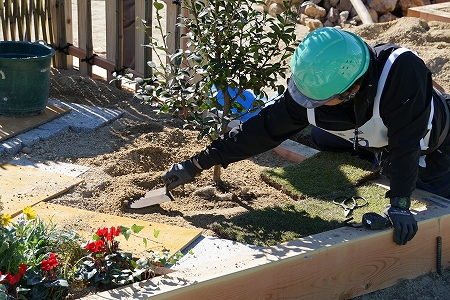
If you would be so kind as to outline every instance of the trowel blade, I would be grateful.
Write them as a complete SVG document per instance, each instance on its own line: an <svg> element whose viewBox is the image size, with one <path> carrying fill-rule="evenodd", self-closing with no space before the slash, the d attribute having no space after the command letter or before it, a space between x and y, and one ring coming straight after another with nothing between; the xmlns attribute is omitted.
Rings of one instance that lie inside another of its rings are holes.
<svg viewBox="0 0 450 300"><path fill-rule="evenodd" d="M166 187L158 189L147 192L144 196L139 199L136 200L129 205L130 208L141 208L150 206L164 202L175 200L174 199L170 192L171 191L168 191Z"/></svg>

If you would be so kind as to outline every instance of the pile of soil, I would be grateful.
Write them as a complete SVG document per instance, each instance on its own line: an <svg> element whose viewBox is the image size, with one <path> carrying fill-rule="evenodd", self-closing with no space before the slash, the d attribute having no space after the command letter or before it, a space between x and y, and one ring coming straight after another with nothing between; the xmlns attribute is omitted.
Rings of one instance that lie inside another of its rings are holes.
<svg viewBox="0 0 450 300"><path fill-rule="evenodd" d="M230 187L225 190L213 186L212 170L206 170L192 183L176 189L172 192L176 201L163 203L159 205L134 211L127 208L128 202L143 196L147 191L164 186L159 175L174 163L187 159L204 148L209 141L197 139L197 132L183 129L181 120L167 115L156 115L153 107L142 104L133 97L133 92L124 89L120 90L102 79L95 79L80 75L77 71L52 69L50 98L68 102L118 109L124 112L123 117L91 134L82 134L70 132L47 141L43 141L32 147L30 154L20 154L35 160L49 160L76 164L91 167L82 177L86 181L49 202L83 209L190 228L201 228L205 235L216 236L210 229L210 225L254 209L275 206L293 199L259 179L262 168L287 166L292 163L271 151L231 165L222 174L222 178ZM402 18L393 22L359 26L347 29L360 35L369 44L380 42L393 42L416 50L435 75L434 79L446 90L450 91L450 23L427 22L414 18ZM429 282L423 288L425 292L417 297L406 298L403 290L387 298L406 299L430 299ZM448 292L448 275L445 280L425 277ZM299 29L300 40L309 30ZM364 299L385 299L385 295L373 298L364 295ZM11 158L2 157L6 162Z"/></svg>

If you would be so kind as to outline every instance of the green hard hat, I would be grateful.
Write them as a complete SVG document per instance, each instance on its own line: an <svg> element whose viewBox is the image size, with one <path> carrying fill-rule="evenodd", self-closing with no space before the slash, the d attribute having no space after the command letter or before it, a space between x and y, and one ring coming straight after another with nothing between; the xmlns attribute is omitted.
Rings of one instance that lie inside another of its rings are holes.
<svg viewBox="0 0 450 300"><path fill-rule="evenodd" d="M325 101L337 94L341 94L345 91L360 77L367 71L370 59L368 47L361 38L350 32L328 27L324 27L315 30L309 33L303 40L297 48L291 60L290 66L292 73L292 78L295 83L295 87L297 91L295 99L298 103L307 107L317 107L311 101L316 102Z"/></svg>

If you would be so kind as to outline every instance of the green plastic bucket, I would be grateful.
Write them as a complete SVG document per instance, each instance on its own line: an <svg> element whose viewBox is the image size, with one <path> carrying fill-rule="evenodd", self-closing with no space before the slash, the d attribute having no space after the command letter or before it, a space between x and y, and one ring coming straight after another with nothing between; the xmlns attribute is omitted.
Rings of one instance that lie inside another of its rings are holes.
<svg viewBox="0 0 450 300"><path fill-rule="evenodd" d="M2 41L0 44L0 115L6 117L23 117L36 115L43 112L48 102L49 89L50 85L50 71L51 59L54 54L54 50L48 46L37 42L33 43L29 42L13 41Z"/></svg>

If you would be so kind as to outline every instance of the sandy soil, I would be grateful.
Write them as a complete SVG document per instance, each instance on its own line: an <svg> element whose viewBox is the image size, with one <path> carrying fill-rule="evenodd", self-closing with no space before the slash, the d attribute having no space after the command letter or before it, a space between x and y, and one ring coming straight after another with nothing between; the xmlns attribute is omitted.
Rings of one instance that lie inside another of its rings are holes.
<svg viewBox="0 0 450 300"><path fill-rule="evenodd" d="M82 176L86 182L50 201L59 204L95 211L192 228L201 228L206 235L216 235L210 229L210 224L244 213L249 210L271 206L294 200L260 180L259 174L262 168L287 165L291 163L271 151L241 162L233 164L223 172L222 179L231 185L231 190L223 191L212 186L212 170L204 171L195 182L173 191L174 201L136 211L125 208L129 202L144 195L146 191L163 186L159 174L169 168L171 164L188 158L202 149L208 141L195 139L198 133L182 129L182 122L172 117L155 115L151 107L140 104L129 91L118 90L103 80L85 77L72 70L52 70L50 97L59 100L124 110L123 117L91 134L78 134L70 132L62 136L35 145L28 157L37 160L52 160L89 166L90 170ZM383 41L398 43L417 51L435 75L434 79L450 92L450 24L435 22L428 23L412 18L403 18L390 23L360 26L348 29L359 34L370 44ZM450 273L446 270L442 276L431 275L422 277L414 281L406 281L394 287L364 296L357 299L446 299L450 282ZM299 38L308 31L299 29Z"/></svg>

